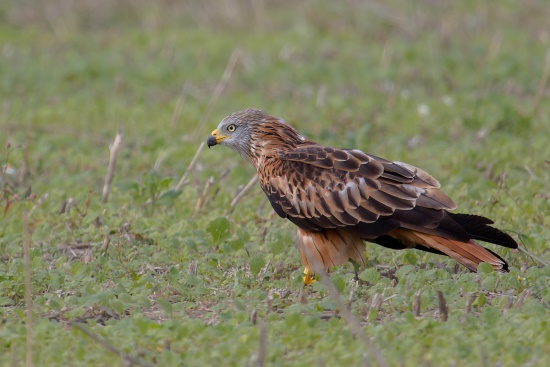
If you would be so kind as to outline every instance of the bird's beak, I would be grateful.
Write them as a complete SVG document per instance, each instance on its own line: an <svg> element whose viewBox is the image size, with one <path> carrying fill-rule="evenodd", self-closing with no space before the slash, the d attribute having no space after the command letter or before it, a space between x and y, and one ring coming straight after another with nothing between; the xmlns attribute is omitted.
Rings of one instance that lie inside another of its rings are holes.
<svg viewBox="0 0 550 367"><path fill-rule="evenodd" d="M230 136L222 135L218 135L218 131L216 128L207 139L207 144L209 148L218 144L225 139L229 137Z"/></svg>

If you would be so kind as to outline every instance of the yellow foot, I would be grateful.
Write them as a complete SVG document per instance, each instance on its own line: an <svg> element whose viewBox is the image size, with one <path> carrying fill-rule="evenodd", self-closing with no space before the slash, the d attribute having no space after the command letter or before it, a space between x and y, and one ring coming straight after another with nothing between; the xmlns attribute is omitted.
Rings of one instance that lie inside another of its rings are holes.
<svg viewBox="0 0 550 367"><path fill-rule="evenodd" d="M307 266L304 270L304 274L303 279L305 285L309 285L316 281L315 276L315 274L311 273L309 268Z"/></svg>

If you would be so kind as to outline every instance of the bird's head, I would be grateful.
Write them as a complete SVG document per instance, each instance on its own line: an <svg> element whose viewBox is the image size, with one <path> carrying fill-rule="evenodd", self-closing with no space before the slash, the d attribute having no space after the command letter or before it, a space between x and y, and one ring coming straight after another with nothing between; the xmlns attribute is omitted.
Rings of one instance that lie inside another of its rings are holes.
<svg viewBox="0 0 550 367"><path fill-rule="evenodd" d="M287 148L291 148L309 141L299 134L295 129L288 125L281 119L269 115L260 110L251 108L236 112L224 118L207 139L207 146L211 147L219 144L227 146L246 158L256 167L259 156L269 156L273 154L276 149Z"/></svg>
<svg viewBox="0 0 550 367"><path fill-rule="evenodd" d="M219 144L227 146L241 153L245 150L250 148L254 127L258 124L266 117L268 117L263 111L255 109L248 109L236 112L224 118L207 139L207 143L208 147L214 146Z"/></svg>

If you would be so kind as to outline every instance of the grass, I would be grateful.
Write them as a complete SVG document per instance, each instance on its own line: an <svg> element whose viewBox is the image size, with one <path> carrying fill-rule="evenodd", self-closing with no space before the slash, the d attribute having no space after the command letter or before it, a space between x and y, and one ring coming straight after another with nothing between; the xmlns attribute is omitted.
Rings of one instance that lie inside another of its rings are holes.
<svg viewBox="0 0 550 367"><path fill-rule="evenodd" d="M0 365L97 366L156 365L293 366L312 365L467 366L547 366L550 347L550 250L550 144L548 7L543 1L486 3L421 1L347 2L181 1L41 1L4 1L0 6L0 144L0 191L2 213L0 229ZM330 281L303 288L293 226L276 217L255 184L230 211L232 199L255 173L242 159L222 148L201 151L180 192L172 191L202 142L226 114L253 105L285 119L310 138L329 145L358 148L376 155L417 165L436 176L459 205L458 211L489 216L513 235L529 253L497 249L511 264L511 272L500 276L483 267L480 274L470 274L447 258L411 251L391 251L368 245L368 267L355 285L351 266L333 270ZM108 203L102 203L101 196L109 159L109 147L119 129L124 133ZM437 292L441 290L449 310L446 322L442 316ZM342 302L350 309L354 318L347 318ZM25 304L25 291L29 289L32 302ZM333 285L340 296L330 296ZM23 253L28 244L28 264Z"/></svg>

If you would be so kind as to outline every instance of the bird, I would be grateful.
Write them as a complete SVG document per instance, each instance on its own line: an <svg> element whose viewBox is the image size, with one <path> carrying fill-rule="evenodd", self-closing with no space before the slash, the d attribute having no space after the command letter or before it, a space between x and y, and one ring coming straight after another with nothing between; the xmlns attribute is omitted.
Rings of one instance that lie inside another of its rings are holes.
<svg viewBox="0 0 550 367"><path fill-rule="evenodd" d="M476 272L480 263L489 263L497 272L509 272L508 263L496 253L478 244L478 240L513 249L518 247L517 242L504 232L490 225L495 222L483 216L451 212L458 205L440 189L440 183L424 170L403 162L387 160L357 149L343 149L322 145L306 138L282 119L271 116L259 109L249 108L226 116L207 139L207 146L223 145L229 147L250 162L256 171L258 180L274 211L297 226L297 243L304 269L303 280L306 285L315 281L317 274L350 261L356 266L365 267L365 241L395 250L416 249L450 257L471 271Z"/></svg>

